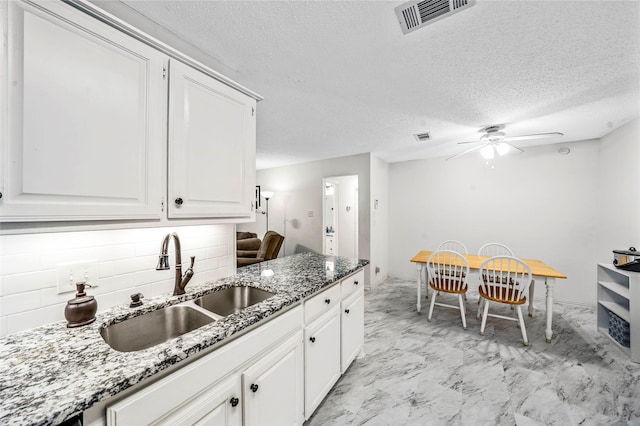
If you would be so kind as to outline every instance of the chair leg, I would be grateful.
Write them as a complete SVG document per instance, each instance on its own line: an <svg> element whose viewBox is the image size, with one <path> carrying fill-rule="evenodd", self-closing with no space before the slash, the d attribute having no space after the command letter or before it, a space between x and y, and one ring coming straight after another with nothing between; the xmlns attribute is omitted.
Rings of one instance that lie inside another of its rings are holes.
<svg viewBox="0 0 640 426"><path fill-rule="evenodd" d="M428 321L431 321L433 311L436 297L437 292L434 290L432 294L432 298L428 314Z"/></svg>
<svg viewBox="0 0 640 426"><path fill-rule="evenodd" d="M459 300L460 310L462 320L463 328L464 329L468 328L467 327L465 313L465 306L464 297L463 293L458 295Z"/></svg>
<svg viewBox="0 0 640 426"><path fill-rule="evenodd" d="M528 340L527 336L521 308L521 305L517 305L516 310L517 310L518 318L520 325L521 330L524 344L526 346L528 346Z"/></svg>
<svg viewBox="0 0 640 426"><path fill-rule="evenodd" d="M484 330L485 330L487 315L488 317L489 300L484 300L483 302L484 306L482 319L481 326L480 335L484 335Z"/></svg>
<svg viewBox="0 0 640 426"><path fill-rule="evenodd" d="M476 319L479 320L481 319L483 304L484 299L480 296L478 302L478 308L477 312Z"/></svg>

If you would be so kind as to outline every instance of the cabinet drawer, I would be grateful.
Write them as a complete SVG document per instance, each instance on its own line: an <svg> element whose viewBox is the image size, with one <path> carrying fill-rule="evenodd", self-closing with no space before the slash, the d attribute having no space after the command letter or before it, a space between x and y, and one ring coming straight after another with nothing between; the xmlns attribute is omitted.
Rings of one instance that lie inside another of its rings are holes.
<svg viewBox="0 0 640 426"><path fill-rule="evenodd" d="M341 297L344 298L349 296L359 288L364 288L364 270L362 270L342 280L341 285Z"/></svg>
<svg viewBox="0 0 640 426"><path fill-rule="evenodd" d="M324 291L305 302L305 323L307 324L322 314L328 311L335 306L340 305L341 293L340 286L334 284L334 286Z"/></svg>

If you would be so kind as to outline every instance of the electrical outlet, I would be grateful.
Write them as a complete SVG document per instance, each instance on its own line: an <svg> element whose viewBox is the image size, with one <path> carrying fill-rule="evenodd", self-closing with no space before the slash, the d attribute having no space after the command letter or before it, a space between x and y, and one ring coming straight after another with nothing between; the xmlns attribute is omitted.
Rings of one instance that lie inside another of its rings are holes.
<svg viewBox="0 0 640 426"><path fill-rule="evenodd" d="M88 260L86 261L69 263L57 265L57 275L58 273L57 286L58 294L72 292L76 291L76 283L83 281L94 287L98 285L98 264L97 260Z"/></svg>

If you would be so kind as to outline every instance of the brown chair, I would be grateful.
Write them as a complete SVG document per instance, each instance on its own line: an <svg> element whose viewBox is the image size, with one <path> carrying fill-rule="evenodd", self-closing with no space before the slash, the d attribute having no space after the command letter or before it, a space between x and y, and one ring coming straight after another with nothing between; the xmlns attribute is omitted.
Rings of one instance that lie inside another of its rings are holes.
<svg viewBox="0 0 640 426"><path fill-rule="evenodd" d="M246 256L250 254L247 250L243 254L239 249L237 252L237 267L240 267L257 263L276 258L284 240L283 236L274 231L267 231L255 256Z"/></svg>
<svg viewBox="0 0 640 426"><path fill-rule="evenodd" d="M241 231L236 233L237 249L237 257L244 257L255 258L261 245L262 241L258 238L256 233L248 232L243 232Z"/></svg>

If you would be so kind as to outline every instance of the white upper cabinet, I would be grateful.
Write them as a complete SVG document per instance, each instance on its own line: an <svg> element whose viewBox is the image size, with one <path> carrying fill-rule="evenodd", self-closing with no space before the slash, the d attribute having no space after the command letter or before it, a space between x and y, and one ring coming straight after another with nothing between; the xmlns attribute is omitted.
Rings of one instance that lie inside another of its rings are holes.
<svg viewBox="0 0 640 426"><path fill-rule="evenodd" d="M8 47L1 58L8 75L2 75L0 98L2 117L0 193L0 218L4 221L41 221L113 219L158 219L162 216L163 166L163 127L166 99L162 72L168 57L151 47L61 2L27 3L11 1L2 6Z"/></svg>
<svg viewBox="0 0 640 426"><path fill-rule="evenodd" d="M255 191L255 143L256 125L255 114L256 100L187 65L175 60L170 61L168 178L168 206L170 218L224 217L249 218L254 215Z"/></svg>
<svg viewBox="0 0 640 426"><path fill-rule="evenodd" d="M84 11L59 1L31 2L0 2L0 178L0 219L4 222L30 222L94 220L153 220L169 222L173 219L208 218L231 222L252 220L255 216L255 177L256 103L261 97L181 53L87 3L77 3Z"/></svg>

